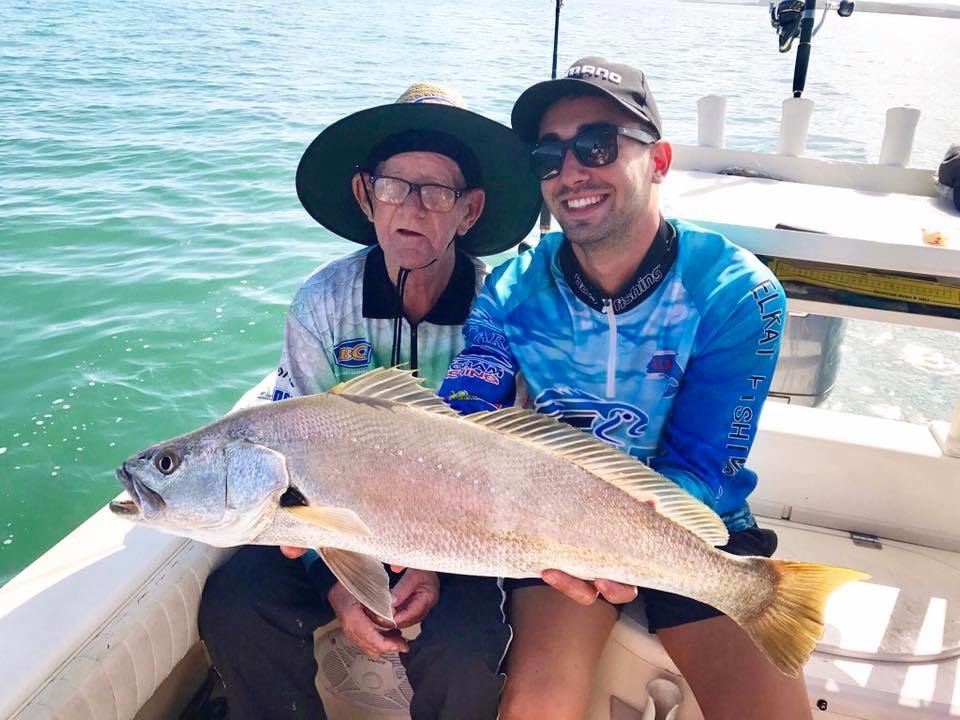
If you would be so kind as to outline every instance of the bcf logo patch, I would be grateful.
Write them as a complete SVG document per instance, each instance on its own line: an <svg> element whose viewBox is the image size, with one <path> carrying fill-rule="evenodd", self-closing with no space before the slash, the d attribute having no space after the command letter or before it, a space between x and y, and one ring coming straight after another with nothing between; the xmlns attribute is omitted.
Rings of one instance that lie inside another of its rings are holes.
<svg viewBox="0 0 960 720"><path fill-rule="evenodd" d="M362 338L343 341L334 347L334 357L335 363L339 366L347 368L359 368L368 366L371 361L371 353L372 347L370 343Z"/></svg>

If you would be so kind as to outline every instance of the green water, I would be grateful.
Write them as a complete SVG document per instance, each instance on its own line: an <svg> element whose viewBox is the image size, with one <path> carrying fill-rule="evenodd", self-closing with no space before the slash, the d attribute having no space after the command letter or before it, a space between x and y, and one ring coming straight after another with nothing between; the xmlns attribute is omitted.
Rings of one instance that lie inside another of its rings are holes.
<svg viewBox="0 0 960 720"><path fill-rule="evenodd" d="M316 265L353 248L313 223L297 202L292 179L301 152L320 129L349 111L394 99L410 82L432 79L457 88L474 108L504 122L519 91L549 74L555 3L549 2L422 3L258 2L30 2L5 0L0 9L0 290L4 311L0 316L0 584L119 492L112 470L128 453L212 419L275 366L286 306L299 283ZM642 65L648 72L670 136L680 142L696 141L695 99L713 91L729 96L727 142L734 147L773 150L781 100L789 93L793 57L778 56L764 7L691 5L662 0L569 0L562 13L560 66L597 50ZM808 146L815 156L862 160L878 155L885 107L908 102L923 108L913 163L933 167L957 135L960 95L956 42L960 21L857 15L846 21L831 18L816 41L807 89L818 104ZM960 341L953 335L896 329L880 333L862 326L850 335L862 351L832 400L838 406L918 421L947 416L960 387Z"/></svg>

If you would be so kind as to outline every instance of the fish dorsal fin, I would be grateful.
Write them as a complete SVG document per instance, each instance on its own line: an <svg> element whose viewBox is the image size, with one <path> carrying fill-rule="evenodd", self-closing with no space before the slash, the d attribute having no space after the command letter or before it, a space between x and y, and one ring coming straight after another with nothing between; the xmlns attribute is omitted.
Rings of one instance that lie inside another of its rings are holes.
<svg viewBox="0 0 960 720"><path fill-rule="evenodd" d="M629 494L641 502L652 503L656 511L715 546L727 544L729 533L720 517L709 508L672 481L631 457L590 434L567 425L552 417L516 407L468 415L465 419L512 438L527 442L569 461Z"/></svg>
<svg viewBox="0 0 960 720"><path fill-rule="evenodd" d="M422 386L422 380L410 371L393 367L373 370L353 379L341 383L328 390L331 393L347 397L369 398L399 403L425 411L460 417L458 413L450 409L434 392Z"/></svg>

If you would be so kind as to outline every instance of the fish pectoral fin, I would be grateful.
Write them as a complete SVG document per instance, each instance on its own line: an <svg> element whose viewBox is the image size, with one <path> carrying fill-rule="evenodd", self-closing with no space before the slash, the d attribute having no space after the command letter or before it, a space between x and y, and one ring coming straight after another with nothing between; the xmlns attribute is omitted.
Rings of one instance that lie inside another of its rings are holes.
<svg viewBox="0 0 960 720"><path fill-rule="evenodd" d="M359 602L374 613L391 622L394 621L388 575L382 563L374 558L359 553L332 548L320 548L318 551L323 560L336 577Z"/></svg>
<svg viewBox="0 0 960 720"><path fill-rule="evenodd" d="M293 515L304 522L319 526L326 530L354 536L371 537L373 532L360 517L356 512L347 508L337 507L321 507L296 505L282 508L283 510Z"/></svg>

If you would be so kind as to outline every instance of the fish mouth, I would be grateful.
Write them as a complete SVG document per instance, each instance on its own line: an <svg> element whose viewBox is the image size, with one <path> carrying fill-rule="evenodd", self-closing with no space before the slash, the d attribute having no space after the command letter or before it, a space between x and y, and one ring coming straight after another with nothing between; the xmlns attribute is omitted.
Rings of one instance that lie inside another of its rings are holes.
<svg viewBox="0 0 960 720"><path fill-rule="evenodd" d="M114 500L109 503L109 509L116 515L123 517L139 517L140 512L135 502L131 500Z"/></svg>
<svg viewBox="0 0 960 720"><path fill-rule="evenodd" d="M117 478L132 499L111 501L109 505L110 510L118 516L130 518L152 518L159 514L166 508L166 504L162 496L134 477L123 463L116 471Z"/></svg>

